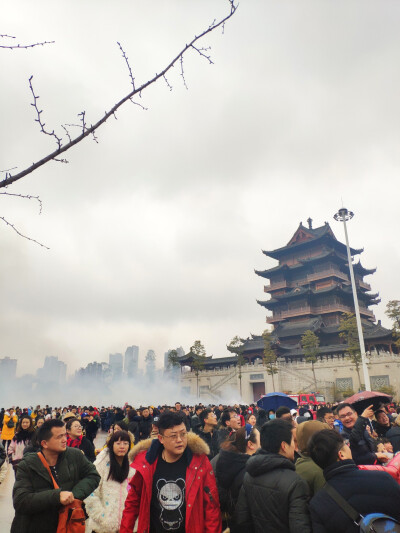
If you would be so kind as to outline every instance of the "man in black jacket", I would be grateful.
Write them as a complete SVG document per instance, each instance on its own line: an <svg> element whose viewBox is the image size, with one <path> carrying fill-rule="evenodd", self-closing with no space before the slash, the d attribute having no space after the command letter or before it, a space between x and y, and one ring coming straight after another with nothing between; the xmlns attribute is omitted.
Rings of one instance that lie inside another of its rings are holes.
<svg viewBox="0 0 400 533"><path fill-rule="evenodd" d="M344 439L348 439L352 453L353 460L358 465L370 465L377 464L379 461L386 462L387 458L383 453L373 453L373 441L366 429L367 424L374 414L372 405L366 408L359 417L351 404L343 403L338 406L337 411L338 417L344 425L342 435Z"/></svg>
<svg viewBox="0 0 400 533"><path fill-rule="evenodd" d="M218 438L218 434L216 429L217 423L217 418L214 412L209 407L200 413L200 421L202 425L196 433L208 444L210 450L210 454L208 456L209 460L213 459L218 453L219 449Z"/></svg>
<svg viewBox="0 0 400 533"><path fill-rule="evenodd" d="M261 448L247 461L245 474L236 509L236 521L245 533L311 533L311 524L307 506L308 492L307 483L297 475L293 461L295 448L291 422L277 419L264 424L260 432Z"/></svg>
<svg viewBox="0 0 400 533"><path fill-rule="evenodd" d="M323 473L326 480L357 512L364 516L371 513L383 513L400 521L400 487L387 472L359 470L352 459L351 449L344 441L341 435L334 430L327 429L313 435L309 444L309 453L314 462L323 469ZM331 497L323 487L311 500L310 505L313 533L357 533L360 529Z"/></svg>

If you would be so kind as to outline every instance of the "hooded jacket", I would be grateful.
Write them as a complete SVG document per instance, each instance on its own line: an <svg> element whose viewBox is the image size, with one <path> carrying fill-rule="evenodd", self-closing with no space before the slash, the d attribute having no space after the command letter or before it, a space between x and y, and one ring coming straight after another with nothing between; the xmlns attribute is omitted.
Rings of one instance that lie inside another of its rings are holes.
<svg viewBox="0 0 400 533"><path fill-rule="evenodd" d="M14 413L12 417L10 413L7 410L4 414L3 422L3 426L1 434L1 438L3 441L12 440L14 437L17 424L18 420L18 416ZM7 425L11 418L14 423L14 426L10 429Z"/></svg>
<svg viewBox="0 0 400 533"><path fill-rule="evenodd" d="M128 478L121 483L112 479L108 479L110 468L110 461L109 450L105 449L98 455L94 464L101 478L99 486L96 489L85 501L86 511L89 516L87 527L88 532L94 531L97 533L117 533L119 529L125 502L128 492L128 484L136 471L130 466Z"/></svg>
<svg viewBox="0 0 400 533"><path fill-rule="evenodd" d="M187 448L185 452L187 457L185 506L186 504L185 530L189 533L221 533L221 522L218 493L212 468L208 459L209 449L206 443L200 437L189 431ZM137 533L150 533L150 507L152 495L152 488L153 478L157 463L163 447L158 439L148 439L139 443L129 452L129 457L136 472L130 483L130 490L126 500L120 529L120 533L132 533L137 518L139 517Z"/></svg>
<svg viewBox="0 0 400 533"><path fill-rule="evenodd" d="M72 491L76 499L84 500L99 485L100 477L92 463L88 461L79 449L68 448L60 454L59 459L56 465L59 489L55 489L49 474L37 455L32 453L25 455L18 466L13 492L13 501L15 514L10 533L56 533L58 521L58 515L60 507L60 491Z"/></svg>
<svg viewBox="0 0 400 533"><path fill-rule="evenodd" d="M246 533L311 533L310 519L307 507L308 493L307 483L296 474L294 465L290 460L279 454L270 453L260 448L247 462L245 474L236 509L236 521Z"/></svg>
<svg viewBox="0 0 400 533"><path fill-rule="evenodd" d="M398 520L400 519L400 487L387 473L376 471L369 471L359 470L353 460L344 460L332 464L323 471L326 481L357 511L365 516L370 513L381 513L389 515ZM313 529L313 533L356 533L360 530L323 488L311 500L310 507Z"/></svg>

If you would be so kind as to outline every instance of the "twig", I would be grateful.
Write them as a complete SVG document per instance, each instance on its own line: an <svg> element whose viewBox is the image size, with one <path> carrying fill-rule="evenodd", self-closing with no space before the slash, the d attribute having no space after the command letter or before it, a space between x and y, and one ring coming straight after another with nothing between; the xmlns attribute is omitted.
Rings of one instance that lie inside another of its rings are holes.
<svg viewBox="0 0 400 533"><path fill-rule="evenodd" d="M1 192L0 191L0 195L3 195L16 197L20 198L27 199L31 200L32 199L36 200L39 204L39 214L43 213L42 212L42 202L39 196L27 195L17 193Z"/></svg>
<svg viewBox="0 0 400 533"><path fill-rule="evenodd" d="M128 68L131 82L133 89L134 91L135 89L135 83L131 67L130 66L128 58L122 46L118 41L117 43L122 53L123 58L124 58Z"/></svg>
<svg viewBox="0 0 400 533"><path fill-rule="evenodd" d="M80 114L79 112L77 116L80 117L82 129L82 134L84 134L87 129L85 121L85 111L82 111Z"/></svg>
<svg viewBox="0 0 400 533"><path fill-rule="evenodd" d="M133 100L133 98L130 98L130 101L134 104L138 106L145 111L149 110L148 109L148 108L144 106L144 105L139 102ZM116 116L115 118L117 118Z"/></svg>
<svg viewBox="0 0 400 533"><path fill-rule="evenodd" d="M61 126L64 130L68 138L69 142L71 142L71 138L68 130L66 127L66 125L61 125Z"/></svg>
<svg viewBox="0 0 400 533"><path fill-rule="evenodd" d="M42 123L41 114L43 111L38 109L37 102L40 97L36 95L33 88L32 83L33 75L29 79L29 86L33 95L34 101L31 105L36 110L37 116L35 120L39 124L42 133L51 137L54 137L57 143L59 151L62 146L62 138L57 136L54 130L50 132L45 129L45 124L43 121Z"/></svg>
<svg viewBox="0 0 400 533"><path fill-rule="evenodd" d="M48 162L71 148L80 142L107 121L112 116L116 117L115 112L126 102L131 100L137 94L141 95L141 92L165 76L168 71L179 61L182 61L183 56L188 50L192 48L195 43L217 28L221 26L233 16L237 9L237 5L234 4L234 0L228 0L231 7L229 14L217 23L215 21L205 30L199 35L194 37L175 57L162 71L136 89L133 90L114 105L110 110L106 112L102 118L71 141L31 165L22 171L15 175L10 175L0 182L0 188L5 187L23 178Z"/></svg>
<svg viewBox="0 0 400 533"><path fill-rule="evenodd" d="M163 77L170 91L172 91L173 88L168 81L167 77L164 75Z"/></svg>
<svg viewBox="0 0 400 533"><path fill-rule="evenodd" d="M3 220L3 222L14 230L19 236L37 244L42 247L48 250L50 249L50 248L36 240L21 233L15 226L15 225L9 222L5 219L5 217L0 216L0 220Z"/></svg>
<svg viewBox="0 0 400 533"><path fill-rule="evenodd" d="M38 46L43 46L47 44L53 44L56 42L54 41L45 41L43 42L39 42L26 45L16 44L18 45L0 45L0 48L13 50L16 49L27 49L32 48ZM15 39L13 36L1 35L1 37L9 37Z"/></svg>
<svg viewBox="0 0 400 533"><path fill-rule="evenodd" d="M184 86L188 91L188 86L187 86L184 74L183 63L183 53L180 57L180 74L182 78Z"/></svg>
<svg viewBox="0 0 400 533"><path fill-rule="evenodd" d="M210 64L214 64L211 58L211 56L204 53L205 52L212 49L211 48L211 47L202 48L198 48L193 45L192 44L192 48L198 52L199 54L200 55L208 60Z"/></svg>

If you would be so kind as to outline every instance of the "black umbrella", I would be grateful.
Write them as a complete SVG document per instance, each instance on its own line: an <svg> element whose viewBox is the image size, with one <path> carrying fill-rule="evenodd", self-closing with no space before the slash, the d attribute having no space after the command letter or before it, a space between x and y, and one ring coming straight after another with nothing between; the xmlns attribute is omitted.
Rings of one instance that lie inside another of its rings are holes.
<svg viewBox="0 0 400 533"><path fill-rule="evenodd" d="M363 391L353 395L350 397L345 399L345 402L351 404L359 415L368 407L372 405L374 410L376 410L384 403L388 403L392 400L392 396L379 392L367 391Z"/></svg>

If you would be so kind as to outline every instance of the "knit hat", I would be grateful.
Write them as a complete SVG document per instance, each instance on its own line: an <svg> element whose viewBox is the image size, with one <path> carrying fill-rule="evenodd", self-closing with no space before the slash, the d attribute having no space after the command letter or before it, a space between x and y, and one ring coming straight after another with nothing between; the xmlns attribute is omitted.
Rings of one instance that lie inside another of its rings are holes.
<svg viewBox="0 0 400 533"><path fill-rule="evenodd" d="M316 433L321 431L325 429L329 429L328 425L322 422L311 420L313 421L302 422L297 428L297 441L298 447L301 453L307 453L307 447L310 440L312 436Z"/></svg>

